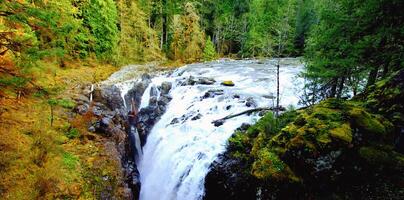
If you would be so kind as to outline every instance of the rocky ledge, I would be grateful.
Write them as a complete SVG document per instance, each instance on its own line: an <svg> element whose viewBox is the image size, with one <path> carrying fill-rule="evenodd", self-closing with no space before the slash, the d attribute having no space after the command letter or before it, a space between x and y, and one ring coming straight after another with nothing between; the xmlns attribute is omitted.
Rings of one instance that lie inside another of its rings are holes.
<svg viewBox="0 0 404 200"><path fill-rule="evenodd" d="M404 199L404 173L403 134L404 130L402 114L404 111L401 102L404 98L404 69L386 80L380 81L368 91L352 100L329 99L309 108L282 113L277 123L270 112L258 122L246 130L236 131L229 141L226 152L219 156L217 160L211 165L211 169L205 180L205 199L230 199L234 200L243 199Z"/></svg>

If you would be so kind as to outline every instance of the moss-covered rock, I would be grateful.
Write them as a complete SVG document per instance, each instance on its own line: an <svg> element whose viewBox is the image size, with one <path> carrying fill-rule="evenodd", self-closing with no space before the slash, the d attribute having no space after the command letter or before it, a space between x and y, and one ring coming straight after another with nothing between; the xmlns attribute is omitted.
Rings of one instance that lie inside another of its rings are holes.
<svg viewBox="0 0 404 200"><path fill-rule="evenodd" d="M358 128L360 128L369 133L381 135L386 133L386 129L383 125L380 119L373 115L373 116L367 112L362 108L354 108L349 111L350 118L351 117L352 117L354 124L358 126Z"/></svg>
<svg viewBox="0 0 404 200"><path fill-rule="evenodd" d="M352 131L350 126L347 122L340 126L342 127L335 128L330 130L330 136L337 139L341 140L345 142L350 143L352 142Z"/></svg>
<svg viewBox="0 0 404 200"><path fill-rule="evenodd" d="M352 100L328 99L308 108L284 113L276 119L269 113L246 131L236 132L230 140L226 155L233 155L225 162L232 163L238 173L226 170L227 177L220 177L230 184L241 170L246 187L241 189L244 195L246 191L250 196L243 199L253 199L255 194L261 194L262 199L316 199L352 199L373 198L402 199L396 197L404 195L404 190L400 184L404 182L404 177L399 175L404 174L404 156L397 146L403 146L404 142L398 139L404 129L404 104L401 103L404 98L404 69L390 78L379 82L368 91ZM222 187L224 193L230 192L235 199L241 195L228 184Z"/></svg>

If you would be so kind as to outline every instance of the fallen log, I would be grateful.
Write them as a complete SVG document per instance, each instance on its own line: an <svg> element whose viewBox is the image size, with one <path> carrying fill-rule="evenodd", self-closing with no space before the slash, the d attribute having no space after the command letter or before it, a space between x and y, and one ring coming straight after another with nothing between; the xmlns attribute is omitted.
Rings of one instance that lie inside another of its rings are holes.
<svg viewBox="0 0 404 200"><path fill-rule="evenodd" d="M223 124L225 121L226 120L240 116L246 114L250 114L256 112L265 111L274 110L274 108L270 107L263 107L261 108L256 108L248 110L235 114L229 115L223 118L216 120L212 121L212 125L213 124L217 127L223 125Z"/></svg>

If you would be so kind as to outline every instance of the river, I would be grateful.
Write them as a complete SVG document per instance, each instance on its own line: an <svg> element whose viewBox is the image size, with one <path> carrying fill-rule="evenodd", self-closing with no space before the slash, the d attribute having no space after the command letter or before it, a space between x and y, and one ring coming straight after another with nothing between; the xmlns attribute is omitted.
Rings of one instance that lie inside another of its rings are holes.
<svg viewBox="0 0 404 200"><path fill-rule="evenodd" d="M209 171L209 167L219 154L225 151L227 141L234 131L244 123L254 123L261 117L257 114L248 116L244 115L224 121L223 126L215 127L211 122L223 117L257 107L271 107L275 103L273 98L276 94L276 60L223 60L188 65L180 68L171 73L154 77L143 95L140 109L148 106L151 91L157 89L164 82L169 82L173 85L169 93L172 98L160 120L155 125L148 136L146 144L142 147L137 145L137 148L142 148L140 158L137 162L140 173L141 187L140 200L192 200L201 199L204 194L204 178ZM280 68L280 104L285 107L292 105L297 107L303 84L303 80L297 76L303 69L303 64L297 59L283 59ZM185 84L191 77L198 79L202 77L215 80L214 84ZM117 83L124 96L131 84L122 83ZM230 87L221 85L221 81L232 80L236 86Z"/></svg>

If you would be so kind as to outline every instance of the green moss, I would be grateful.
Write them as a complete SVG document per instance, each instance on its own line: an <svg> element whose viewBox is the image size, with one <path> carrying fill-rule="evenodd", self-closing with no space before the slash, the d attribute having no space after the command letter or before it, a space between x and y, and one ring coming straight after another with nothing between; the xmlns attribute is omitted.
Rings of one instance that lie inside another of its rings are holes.
<svg viewBox="0 0 404 200"><path fill-rule="evenodd" d="M341 113L335 110L324 107L319 106L315 108L313 113L312 116L313 117L314 117L321 120L337 121L341 121L342 120Z"/></svg>
<svg viewBox="0 0 404 200"><path fill-rule="evenodd" d="M69 109L73 109L75 106L75 102L72 101L67 99L61 99L59 100L58 101L58 105L59 105L64 108Z"/></svg>
<svg viewBox="0 0 404 200"><path fill-rule="evenodd" d="M63 153L63 162L67 169L72 170L74 170L76 167L79 161L79 159L75 156L74 155L67 152Z"/></svg>
<svg viewBox="0 0 404 200"><path fill-rule="evenodd" d="M361 147L359 150L359 155L370 164L374 166L387 168L394 169L403 170L404 166L404 155L399 153L395 152L392 147L384 146L377 146L379 147L372 146L369 146L365 147Z"/></svg>
<svg viewBox="0 0 404 200"><path fill-rule="evenodd" d="M339 140L343 141L347 143L351 143L352 141L352 131L350 125L348 123L344 123L341 127L335 128L330 130L330 136Z"/></svg>
<svg viewBox="0 0 404 200"><path fill-rule="evenodd" d="M258 156L260 149L264 148L266 144L265 141L265 135L262 133L261 133L255 138L252 149L250 153L252 156L257 157L258 157Z"/></svg>
<svg viewBox="0 0 404 200"><path fill-rule="evenodd" d="M237 151L243 151L249 147L250 145L250 138L245 133L241 132L236 132L229 140L229 146L233 149Z"/></svg>
<svg viewBox="0 0 404 200"><path fill-rule="evenodd" d="M327 145L328 144L332 142L332 141L328 134L321 134L317 136L316 139L321 146Z"/></svg>
<svg viewBox="0 0 404 200"><path fill-rule="evenodd" d="M351 116L354 120L355 125L367 132L375 134L385 134L386 130L382 123L375 117L370 114L363 109L361 108L354 108L349 112L350 118Z"/></svg>
<svg viewBox="0 0 404 200"><path fill-rule="evenodd" d="M284 164L275 153L271 152L266 148L262 148L259 152L258 156L252 167L252 174L256 177L260 179L266 179L271 177L276 178L280 178L282 171L285 167Z"/></svg>
<svg viewBox="0 0 404 200"><path fill-rule="evenodd" d="M80 135L79 129L78 131L76 128L72 128L65 133L66 137L68 137L70 139L78 138Z"/></svg>

